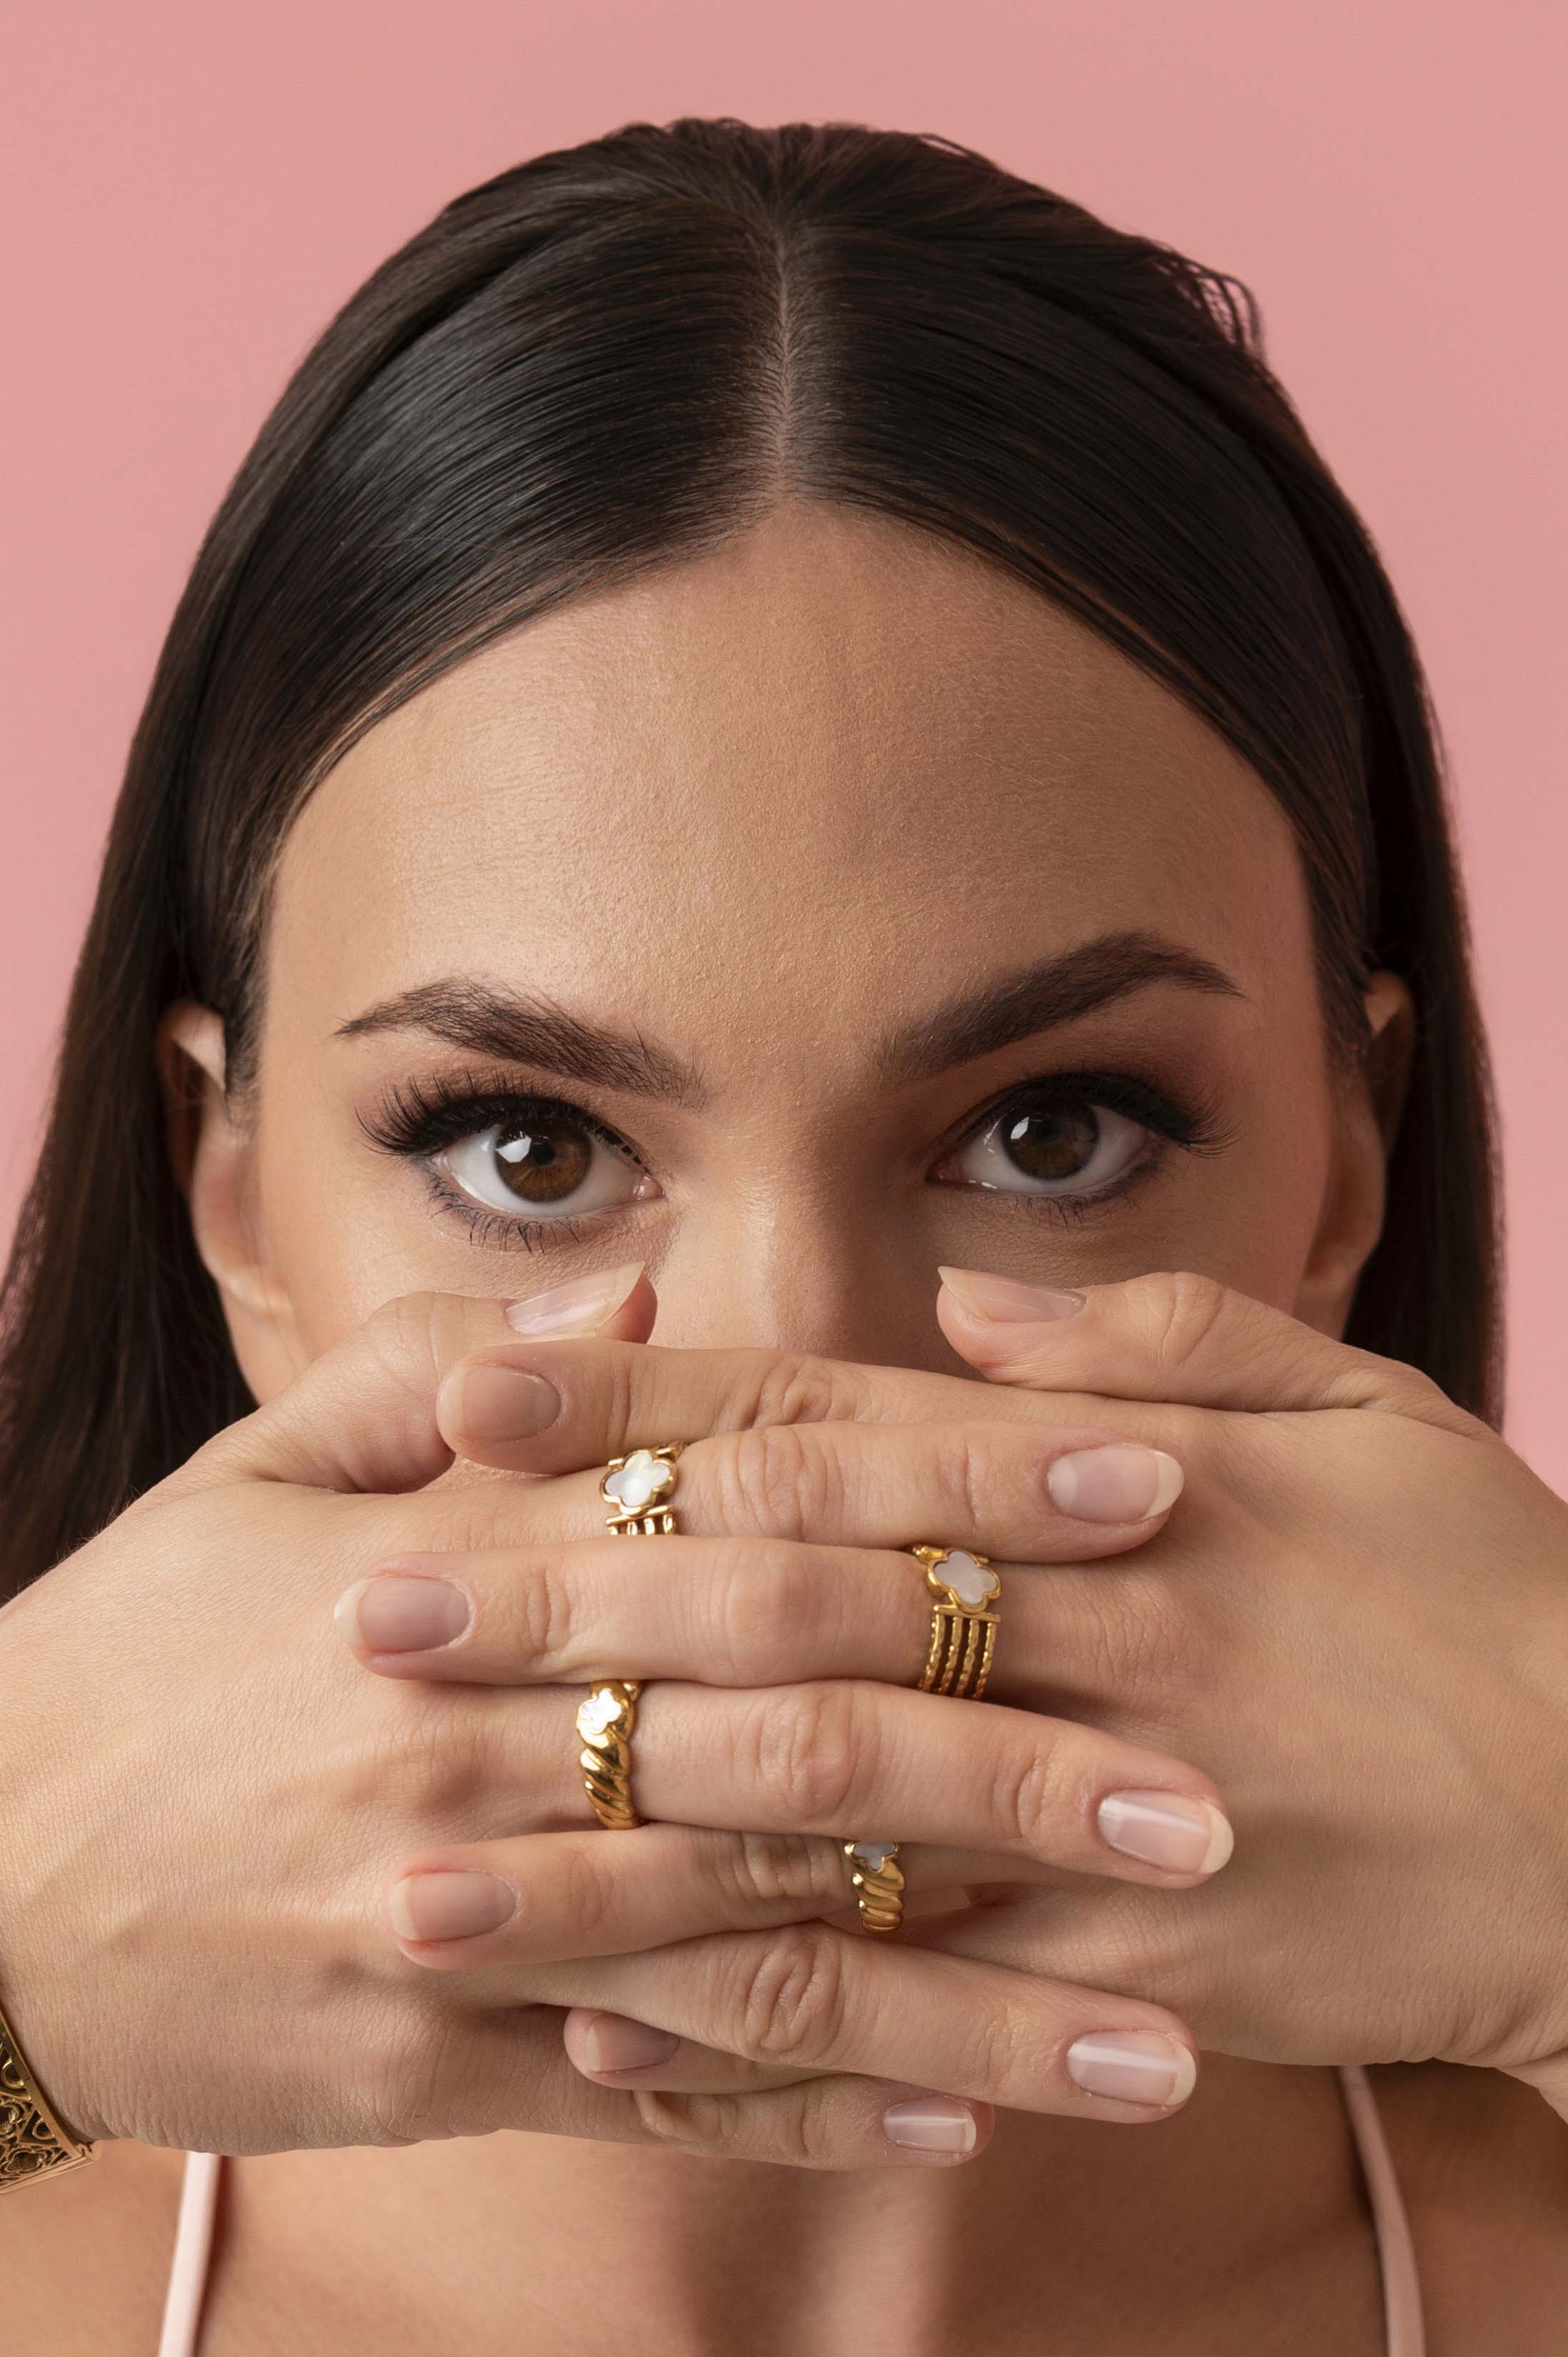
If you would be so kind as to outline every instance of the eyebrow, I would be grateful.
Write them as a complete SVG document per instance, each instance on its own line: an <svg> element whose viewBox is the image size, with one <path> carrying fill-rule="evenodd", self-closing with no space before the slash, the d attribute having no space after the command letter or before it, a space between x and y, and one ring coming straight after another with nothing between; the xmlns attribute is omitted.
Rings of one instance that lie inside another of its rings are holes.
<svg viewBox="0 0 1568 2357"><path fill-rule="evenodd" d="M873 1070L885 1082L902 1083L944 1071L1079 1017L1144 988L1165 982L1213 996L1244 996L1235 980L1210 961L1150 932L1109 933L954 998L889 1034L873 1054ZM377 1004L337 1028L337 1039L414 1029L493 1060L528 1066L569 1081L701 1110L714 1094L700 1068L640 1033L590 1022L548 999L463 977L449 977L416 986Z"/></svg>

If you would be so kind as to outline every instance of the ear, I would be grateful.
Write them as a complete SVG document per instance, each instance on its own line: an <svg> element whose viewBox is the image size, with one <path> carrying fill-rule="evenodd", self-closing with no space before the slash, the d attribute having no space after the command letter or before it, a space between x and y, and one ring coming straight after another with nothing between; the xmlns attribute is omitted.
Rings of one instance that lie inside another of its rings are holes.
<svg viewBox="0 0 1568 2357"><path fill-rule="evenodd" d="M166 1133L173 1169L187 1200L198 1254L219 1289L230 1336L242 1373L258 1403L274 1396L292 1381L306 1358L288 1295L267 1261L252 1200L251 1151L246 1127L226 1093L226 1050L222 1020L214 1011L186 1000L167 1009L157 1028L156 1055L166 1109Z"/></svg>
<svg viewBox="0 0 1568 2357"><path fill-rule="evenodd" d="M1369 1039L1358 1069L1338 1083L1335 1145L1320 1221L1294 1307L1296 1318L1334 1339L1343 1336L1357 1281L1381 1232L1385 1212L1387 1168L1404 1104L1414 1035L1413 1006L1408 986L1395 974L1381 971L1374 975L1364 996Z"/></svg>

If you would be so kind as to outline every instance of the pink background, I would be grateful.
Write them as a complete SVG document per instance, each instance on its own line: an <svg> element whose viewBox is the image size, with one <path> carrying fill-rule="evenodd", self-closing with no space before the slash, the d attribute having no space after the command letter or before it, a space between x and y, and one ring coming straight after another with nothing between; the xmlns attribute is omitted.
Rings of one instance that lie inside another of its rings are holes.
<svg viewBox="0 0 1568 2357"><path fill-rule="evenodd" d="M264 8L214 7L209 0L48 0L14 37L5 71L6 371L5 747L0 806L0 1220L12 1215L41 1103L52 1038L126 743L170 609L202 528L284 377L328 315L372 265L457 190L531 154L638 119L730 112L760 123L836 116L945 135L1251 282L1262 302L1274 362L1380 543L1432 673L1452 764L1504 1106L1511 1240L1512 1437L1548 1479L1568 1491L1568 1357L1558 1340L1567 1287L1568 1035L1560 942L1568 823L1563 784L1565 583L1560 145L1568 13L1551 0L796 0L776 12L733 0L267 0Z"/></svg>

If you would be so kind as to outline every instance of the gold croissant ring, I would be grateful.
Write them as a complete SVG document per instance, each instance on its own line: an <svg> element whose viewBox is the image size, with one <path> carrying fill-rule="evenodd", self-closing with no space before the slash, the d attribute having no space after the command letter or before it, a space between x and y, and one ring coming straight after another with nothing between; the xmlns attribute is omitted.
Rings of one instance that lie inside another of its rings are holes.
<svg viewBox="0 0 1568 2357"><path fill-rule="evenodd" d="M981 1698L990 1673L999 1617L1001 1577L985 1555L964 1550L921 1544L907 1550L924 1565L933 1602L929 1643L918 1689L964 1698ZM902 1919L906 1878L897 1861L898 1844L862 1840L843 1843L864 1930L879 1934L897 1930Z"/></svg>
<svg viewBox="0 0 1568 2357"><path fill-rule="evenodd" d="M897 1860L898 1843L859 1840L842 1844L850 1867L852 1886L855 1892L863 1930L873 1934L895 1932L902 1922L906 1880Z"/></svg>
<svg viewBox="0 0 1568 2357"><path fill-rule="evenodd" d="M610 1829L633 1829L643 1823L632 1801L630 1741L643 1682L636 1679L602 1679L594 1685L576 1715L576 1730L582 1748L578 1757L586 1794L601 1824ZM668 1503L677 1481L677 1461L683 1444L674 1442L653 1449L641 1448L610 1460L599 1485L609 1531L618 1534L672 1534L677 1528L673 1508Z"/></svg>

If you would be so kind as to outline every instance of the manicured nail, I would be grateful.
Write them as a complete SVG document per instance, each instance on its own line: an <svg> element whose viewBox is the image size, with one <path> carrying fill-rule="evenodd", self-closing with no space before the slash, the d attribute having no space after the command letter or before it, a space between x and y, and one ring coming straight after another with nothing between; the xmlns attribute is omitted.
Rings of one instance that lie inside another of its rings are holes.
<svg viewBox="0 0 1568 2357"><path fill-rule="evenodd" d="M1106 1795L1097 1811L1099 1828L1109 1846L1127 1856L1183 1873L1213 1873L1231 1857L1234 1835L1228 1818L1212 1803L1155 1791L1123 1791Z"/></svg>
<svg viewBox="0 0 1568 2357"><path fill-rule="evenodd" d="M883 2115L883 2128L889 2141L898 2147L950 2153L973 2151L977 2139L977 2125L970 2106L956 2100L929 2096L903 2101L887 2108Z"/></svg>
<svg viewBox="0 0 1568 2357"><path fill-rule="evenodd" d="M1185 2100L1197 2082L1197 2061L1190 2049L1175 2038L1150 2032L1097 2032L1079 2038L1069 2050L1066 2059L1069 2074L1087 2093L1122 2102L1165 2109Z"/></svg>
<svg viewBox="0 0 1568 2357"><path fill-rule="evenodd" d="M506 1306L507 1321L519 1331L533 1337L592 1331L608 1320L634 1289L645 1265L640 1262L579 1277Z"/></svg>
<svg viewBox="0 0 1568 2357"><path fill-rule="evenodd" d="M348 1641L377 1653L443 1648L463 1634L472 1620L472 1602L466 1593L446 1579L435 1577L382 1574L359 1581L340 1595L333 1610L338 1628Z"/></svg>
<svg viewBox="0 0 1568 2357"><path fill-rule="evenodd" d="M653 2066L671 2060L681 2041L674 2035L635 2020L611 2014L601 2014L585 2029L584 2045L590 2068L600 2072L616 2072Z"/></svg>
<svg viewBox="0 0 1568 2357"><path fill-rule="evenodd" d="M473 1937L500 1928L516 1911L519 1895L513 1887L485 1872L462 1870L434 1870L403 1877L392 1886L387 1903L388 1917L398 1936L417 1942Z"/></svg>
<svg viewBox="0 0 1568 2357"><path fill-rule="evenodd" d="M1085 1307L1087 1297L1082 1292L1027 1283L991 1273L952 1268L939 1265L939 1275L964 1308L977 1318L997 1321L1044 1322L1072 1317Z"/></svg>
<svg viewBox="0 0 1568 2357"><path fill-rule="evenodd" d="M457 1376L451 1415L462 1432L486 1443L522 1438L545 1431L560 1415L561 1400L555 1386L541 1374L499 1363L480 1362L464 1368Z"/></svg>
<svg viewBox="0 0 1568 2357"><path fill-rule="evenodd" d="M1062 1512L1086 1521L1111 1523L1138 1521L1165 1511L1180 1494L1185 1478L1180 1464L1165 1451L1136 1445L1112 1444L1069 1453L1056 1458L1047 1473L1047 1486L1052 1501Z"/></svg>

